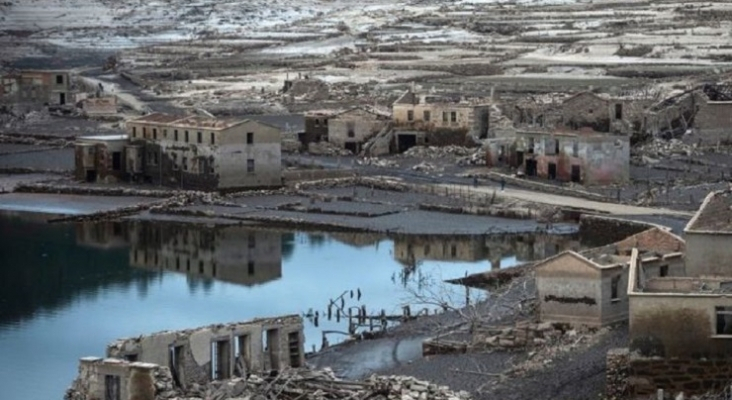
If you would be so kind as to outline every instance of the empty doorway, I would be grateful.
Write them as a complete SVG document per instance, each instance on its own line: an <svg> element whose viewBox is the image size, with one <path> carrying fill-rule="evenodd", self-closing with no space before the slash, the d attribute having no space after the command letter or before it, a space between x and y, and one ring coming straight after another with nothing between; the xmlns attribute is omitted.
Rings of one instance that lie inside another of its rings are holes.
<svg viewBox="0 0 732 400"><path fill-rule="evenodd" d="M218 341L213 341L211 345L211 365L212 369L211 374L212 379L219 380L228 379L230 376L230 364L231 346L229 340L220 340Z"/></svg>
<svg viewBox="0 0 732 400"><path fill-rule="evenodd" d="M416 146L416 134L399 134L398 137L398 153L402 153L412 147Z"/></svg>
<svg viewBox="0 0 732 400"><path fill-rule="evenodd" d="M577 183L581 182L581 170L579 165L572 165L571 168L571 181Z"/></svg>
<svg viewBox="0 0 732 400"><path fill-rule="evenodd" d="M526 162L525 168L525 172L527 176L536 176L537 174L537 161L532 159L527 159Z"/></svg>
<svg viewBox="0 0 732 400"><path fill-rule="evenodd" d="M264 345L265 361L268 365L270 370L280 370L279 347L279 329L269 329L264 332L263 345Z"/></svg>
<svg viewBox="0 0 732 400"><path fill-rule="evenodd" d="M555 180L557 175L557 168L556 163L549 163L548 166L548 179L553 180Z"/></svg>
<svg viewBox="0 0 732 400"><path fill-rule="evenodd" d="M65 105L66 103L66 94L64 93L60 93L59 96L59 104L61 105Z"/></svg>

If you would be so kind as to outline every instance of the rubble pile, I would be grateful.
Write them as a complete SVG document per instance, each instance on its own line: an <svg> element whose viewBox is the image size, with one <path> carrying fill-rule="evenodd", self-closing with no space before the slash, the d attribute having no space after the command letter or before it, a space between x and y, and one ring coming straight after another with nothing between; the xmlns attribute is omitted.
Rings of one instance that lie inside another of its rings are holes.
<svg viewBox="0 0 732 400"><path fill-rule="evenodd" d="M329 142L325 141L319 142L312 142L308 144L308 152L313 155L343 156L347 156L352 154L350 151L340 148Z"/></svg>
<svg viewBox="0 0 732 400"><path fill-rule="evenodd" d="M451 145L442 147L432 146L415 146L409 149L402 154L405 157L411 157L425 159L443 159L446 157L461 157L472 156L476 149L460 146Z"/></svg>
<svg viewBox="0 0 732 400"><path fill-rule="evenodd" d="M457 165L462 166L481 166L486 165L486 159L484 151L477 151L471 155L459 158L457 161Z"/></svg>
<svg viewBox="0 0 732 400"><path fill-rule="evenodd" d="M656 138L651 141L635 147L632 152L631 163L635 165L642 165L655 164L661 159L676 156L693 156L701 154L696 145L691 145L684 143L678 139L673 139L667 140Z"/></svg>
<svg viewBox="0 0 732 400"><path fill-rule="evenodd" d="M184 397L165 397L161 395L167 393L174 394L170 391L161 392L155 397L159 400L191 400L214 399L220 400L235 399L297 399L306 400L337 399L412 400L467 400L472 398L468 391L453 392L446 386L442 386L404 376L373 376L363 381L352 381L338 380L330 369L316 370L302 368L282 370L277 376L262 377L251 374L248 378L236 378L225 381L216 381L204 386L195 386L189 389Z"/></svg>
<svg viewBox="0 0 732 400"><path fill-rule="evenodd" d="M412 170L423 172L439 172L444 170L444 168L441 168L433 164L426 162L422 162L412 167Z"/></svg>
<svg viewBox="0 0 732 400"><path fill-rule="evenodd" d="M396 167L399 165L395 161L391 160L383 159L376 157L367 157L357 160L358 165L367 165L381 167Z"/></svg>
<svg viewBox="0 0 732 400"><path fill-rule="evenodd" d="M546 322L544 323L520 323L513 327L495 328L490 328L477 333L473 339L473 345L477 347L494 348L511 349L544 345L553 341L562 335L562 331L557 329L550 323Z"/></svg>

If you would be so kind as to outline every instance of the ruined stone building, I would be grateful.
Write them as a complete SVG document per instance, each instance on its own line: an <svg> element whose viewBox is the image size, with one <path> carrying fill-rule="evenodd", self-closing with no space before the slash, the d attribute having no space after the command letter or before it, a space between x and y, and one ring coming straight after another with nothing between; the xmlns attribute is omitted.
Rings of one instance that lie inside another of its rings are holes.
<svg viewBox="0 0 732 400"><path fill-rule="evenodd" d="M421 93L410 90L402 95L393 105L393 121L396 131L397 149L402 152L416 145L440 146L449 145L470 145L474 143L473 138L485 138L489 137L490 101L475 99L470 100L460 96L436 95Z"/></svg>
<svg viewBox="0 0 732 400"><path fill-rule="evenodd" d="M328 133L327 137L329 142L337 146L350 151L356 155L360 152L363 144L371 138L387 127L391 116L388 112L381 111L372 107L355 107L348 110L332 115L328 120Z"/></svg>
<svg viewBox="0 0 732 400"><path fill-rule="evenodd" d="M646 117L647 132L651 135L659 137L679 137L688 131L694 135L690 139L698 144L713 146L732 143L732 132L730 128L732 124L732 87L728 84L719 83L715 84L708 83L694 87L669 97L661 101L649 108Z"/></svg>
<svg viewBox="0 0 732 400"><path fill-rule="evenodd" d="M125 163L125 159L129 143L128 136L124 135L111 135L83 136L76 139L75 146L75 179L88 182L98 182L113 183L126 179L129 175Z"/></svg>
<svg viewBox="0 0 732 400"><path fill-rule="evenodd" d="M730 232L727 227L732 219L730 190L710 193L685 229L686 248L683 274L674 274L671 265L667 274L659 273L655 264L646 259L639 249L631 251L627 289L628 297L630 345L628 349L615 349L608 353L609 382L628 382L626 389L632 399L654 394L659 388L674 397L681 391L688 396L716 391L728 386L732 375L732 362L728 361L732 353L732 260L730 250ZM608 390L618 390L611 385Z"/></svg>
<svg viewBox="0 0 732 400"><path fill-rule="evenodd" d="M178 389L184 391L195 384L204 385L214 380L223 380L233 377L246 377L248 373L259 373L291 367L300 367L304 365L304 341L302 319L295 314L281 317L256 319L246 322L214 325L179 331L166 331L144 336L118 340L108 345L105 359L87 357L81 359L79 376L74 382L67 395L74 399L115 399L124 400L155 399L155 395L167 385L169 390Z"/></svg>
<svg viewBox="0 0 732 400"><path fill-rule="evenodd" d="M682 392L687 395L703 394L712 391L720 391L729 385L732 374L732 298L732 277L661 277L647 270L647 264L639 257L634 257L631 262L628 288L630 348L624 351L612 351L608 357L608 363L622 365L628 376L614 377L626 380L631 399L655 394L660 388L673 397Z"/></svg>
<svg viewBox="0 0 732 400"><path fill-rule="evenodd" d="M224 120L193 116L183 117L154 113L127 122L127 130L133 144L142 145L144 170L139 178L156 184L200 190L229 190L239 188L272 187L281 185L281 132L279 128L252 120Z"/></svg>
<svg viewBox="0 0 732 400"><path fill-rule="evenodd" d="M299 134L299 140L306 148L309 143L315 143L323 141L328 141L329 127L329 120L335 115L341 112L340 110L314 110L304 114L304 122L305 124L304 131Z"/></svg>
<svg viewBox="0 0 732 400"><path fill-rule="evenodd" d="M108 96L104 97L91 97L81 100L80 103L81 108L84 114L91 117L106 116L112 116L117 114L117 98L114 96Z"/></svg>
<svg viewBox="0 0 732 400"><path fill-rule="evenodd" d="M163 270L182 273L195 278L208 278L248 286L260 284L281 278L282 272L281 234L278 232L246 229L239 226L230 226L211 229L191 228L186 226L151 224L135 224L130 233L130 245L129 258L131 266L158 271Z"/></svg>
<svg viewBox="0 0 732 400"><path fill-rule="evenodd" d="M626 135L642 131L643 111L650 105L648 100L634 96L624 97L588 92L581 92L564 100L561 106L561 126L567 129L578 130L585 128L589 128L597 132L603 132Z"/></svg>
<svg viewBox="0 0 732 400"><path fill-rule="evenodd" d="M732 193L729 189L709 193L694 216L687 224L684 230L684 236L687 243L686 266L687 275L694 277L709 275L732 276Z"/></svg>
<svg viewBox="0 0 732 400"><path fill-rule="evenodd" d="M489 165L505 164L518 169L527 176L535 176L552 180L577 182L587 184L605 184L629 181L630 143L629 137L582 130L584 131L518 131L516 141L511 145L503 144L488 151Z"/></svg>
<svg viewBox="0 0 732 400"><path fill-rule="evenodd" d="M684 240L660 228L653 228L609 245L577 252L566 251L542 261L535 266L535 271L540 319L544 322L557 322L589 326L601 326L627 320L629 312L627 291L628 273L632 250L636 248L649 276L684 276L683 254L685 247Z"/></svg>
<svg viewBox="0 0 732 400"><path fill-rule="evenodd" d="M0 89L0 104L12 104L29 108L36 108L46 105L63 105L74 102L72 95L70 75L67 71L43 70L23 70L4 74L0 78L2 85Z"/></svg>

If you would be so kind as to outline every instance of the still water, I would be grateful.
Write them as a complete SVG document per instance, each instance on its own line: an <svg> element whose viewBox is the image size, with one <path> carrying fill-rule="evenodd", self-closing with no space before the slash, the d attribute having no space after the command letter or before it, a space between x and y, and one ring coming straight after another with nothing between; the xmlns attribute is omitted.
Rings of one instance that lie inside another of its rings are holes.
<svg viewBox="0 0 732 400"><path fill-rule="evenodd" d="M410 296L405 288L424 276L447 279L495 268L509 267L523 261L545 257L577 244L572 238L525 235L497 237L406 237L388 238L367 234L318 234L263 230L236 226L217 228L155 223L47 224L42 218L25 215L0 215L0 385L3 399L43 400L60 399L76 373L78 358L85 356L103 356L106 344L115 339L171 329L179 329L286 314L320 313L318 327L312 319L305 318L306 351L321 344L323 330L348 331L345 321L328 321L322 316L331 300L343 295L345 307L365 305L369 313L398 314ZM342 340L343 336L335 333L327 338L332 343Z"/></svg>

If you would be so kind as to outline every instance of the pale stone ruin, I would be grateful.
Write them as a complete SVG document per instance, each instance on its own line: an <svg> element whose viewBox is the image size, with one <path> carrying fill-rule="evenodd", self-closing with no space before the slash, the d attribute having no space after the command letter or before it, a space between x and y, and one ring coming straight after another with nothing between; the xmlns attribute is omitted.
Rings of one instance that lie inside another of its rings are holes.
<svg viewBox="0 0 732 400"><path fill-rule="evenodd" d="M221 324L179 331L165 331L146 336L117 340L109 345L106 352L107 359L83 358L80 363L79 375L65 397L70 400L97 399L121 400L167 398L159 396L166 391L184 391L218 380L223 380L235 377L247 377L253 373L277 371L290 367L295 369L304 365L304 341L302 319L297 314L275 318L257 319L241 323Z"/></svg>

